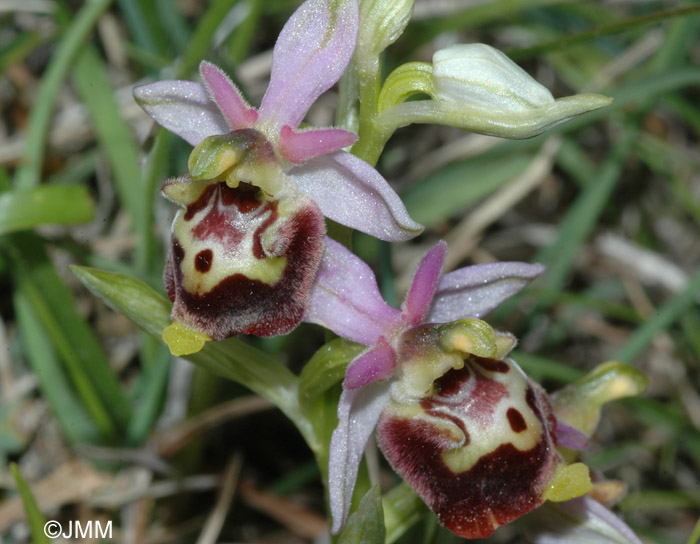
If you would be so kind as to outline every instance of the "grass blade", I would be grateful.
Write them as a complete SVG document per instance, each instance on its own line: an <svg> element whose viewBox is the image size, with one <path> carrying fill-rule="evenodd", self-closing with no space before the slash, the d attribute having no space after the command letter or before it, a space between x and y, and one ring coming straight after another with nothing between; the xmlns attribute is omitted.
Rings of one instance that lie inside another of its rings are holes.
<svg viewBox="0 0 700 544"><path fill-rule="evenodd" d="M130 217L135 231L140 232L138 223L142 216L141 207L144 201L140 182L141 174L138 164L139 158L139 151L129 126L121 115L113 90L109 82L104 64L92 46L84 49L77 58L72 71L72 82L82 101L86 105L100 149L105 153L120 200Z"/></svg>
<svg viewBox="0 0 700 544"><path fill-rule="evenodd" d="M28 485L22 476L16 464L12 463L10 468L22 500L30 529L33 544L50 544L50 540L44 532L44 527L46 523L46 519L39 509L35 499Z"/></svg>
<svg viewBox="0 0 700 544"><path fill-rule="evenodd" d="M625 157L633 144L637 133L636 129L627 128L611 152L606 162L597 174L595 178L591 179L558 227L558 234L554 242L536 256L535 260L548 266L541 285L548 290L559 290L564 283L572 267L577 253L582 243L589 237L615 186L622 170Z"/></svg>
<svg viewBox="0 0 700 544"><path fill-rule="evenodd" d="M130 416L130 406L118 380L110 368L107 358L88 325L79 315L72 295L62 282L47 255L40 239L29 232L12 235L8 249L11 257L15 287L27 297L61 358L84 406L106 437L116 438L119 430L125 428Z"/></svg>
<svg viewBox="0 0 700 544"><path fill-rule="evenodd" d="M25 352L26 359L37 378L41 394L49 403L67 441L72 444L90 443L99 440L99 432L82 406L70 384L63 372L59 361L43 327L27 295L22 290L16 290L13 299L21 339Z"/></svg>
<svg viewBox="0 0 700 544"><path fill-rule="evenodd" d="M26 189L39 185L45 150L45 145L56 97L75 58L91 33L98 19L110 4L112 0L94 0L85 4L67 28L49 65L41 80L34 107L31 111L28 128L25 138L22 165L18 168L15 179L15 188Z"/></svg>
<svg viewBox="0 0 700 544"><path fill-rule="evenodd" d="M700 268L688 282L685 287L662 306L653 318L637 329L628 342L615 354L614 358L623 362L631 363L651 342L655 334L669 327L685 313L692 305L696 304L698 294L700 290Z"/></svg>
<svg viewBox="0 0 700 544"><path fill-rule="evenodd" d="M4 192L0 196L0 235L20 230L30 229L42 224L78 224L90 221L94 216L94 204L86 187L75 185L42 185L26 190L16 190Z"/></svg>

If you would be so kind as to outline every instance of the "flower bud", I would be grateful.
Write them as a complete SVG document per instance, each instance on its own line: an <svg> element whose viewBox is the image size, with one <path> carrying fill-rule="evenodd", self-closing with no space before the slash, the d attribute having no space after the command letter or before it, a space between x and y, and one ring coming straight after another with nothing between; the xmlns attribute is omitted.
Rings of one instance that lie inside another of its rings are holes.
<svg viewBox="0 0 700 544"><path fill-rule="evenodd" d="M502 111L507 110L520 112L554 103L554 98L549 90L535 80L502 52L486 44L459 44L436 52L433 57L433 75L438 98L442 100L467 103L471 105L496 109Z"/></svg>
<svg viewBox="0 0 700 544"><path fill-rule="evenodd" d="M433 123L452 126L477 133L514 139L533 137L552 127L582 114L611 104L613 99L597 94L579 94L555 100L551 93L501 52L485 44L456 45L434 53L430 86L421 81L419 86L403 77L400 90L392 88L391 96L403 99L415 89L421 89L431 95L431 100L418 100L401 103L396 99L384 101L385 105L375 124L388 133L399 127L415 123ZM409 76L420 79L427 74L426 70Z"/></svg>
<svg viewBox="0 0 700 544"><path fill-rule="evenodd" d="M414 0L376 0L361 2L360 11L360 26L358 38L357 55L369 55L377 57L402 34L409 21L413 11Z"/></svg>

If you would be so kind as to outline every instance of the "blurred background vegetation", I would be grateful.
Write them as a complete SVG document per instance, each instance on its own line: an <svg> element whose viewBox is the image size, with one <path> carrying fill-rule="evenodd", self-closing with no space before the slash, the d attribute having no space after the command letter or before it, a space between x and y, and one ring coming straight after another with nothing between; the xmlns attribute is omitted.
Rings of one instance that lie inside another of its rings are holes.
<svg viewBox="0 0 700 544"><path fill-rule="evenodd" d="M132 86L161 79L193 79L203 58L222 66L256 105L266 87L274 39L298 2L289 0L95 0L89 1L5 0L0 11L0 543L30 542L29 530L9 463L16 463L48 520L112 520L114 543L310 542L324 531L323 490L313 458L292 424L260 397L185 360L173 360L161 344L88 293L66 266L76 263L137 276L162 293L161 274L173 208L157 195L162 181L185 172L189 145L156 127L132 100ZM558 97L589 90L615 97L614 104L527 141L511 142L430 125L401 129L390 142L378 166L402 195L413 217L427 226L426 233L412 243L392 246L358 236L355 249L375 267L388 300L399 301L419 256L440 237L449 241L449 267L495 260L540 261L549 272L516 300L490 317L491 324L520 336L516 360L551 392L602 362L615 359L635 365L649 376L650 387L643 397L609 405L584 461L607 478L623 480L630 490L615 508L647 543L692 544L700 537L700 250L700 3L626 0L583 2L560 0L417 0L413 22L384 58L387 71L407 60L430 61L433 50L458 42L485 42L505 51ZM297 372L325 339L320 329L304 325L285 338L249 341ZM457 541L427 514L401 542L446 543ZM306 119L314 125L332 125L336 96L332 91L323 96ZM521 542L514 528L497 530L494 542ZM387 489L397 481L389 467L381 466Z"/></svg>

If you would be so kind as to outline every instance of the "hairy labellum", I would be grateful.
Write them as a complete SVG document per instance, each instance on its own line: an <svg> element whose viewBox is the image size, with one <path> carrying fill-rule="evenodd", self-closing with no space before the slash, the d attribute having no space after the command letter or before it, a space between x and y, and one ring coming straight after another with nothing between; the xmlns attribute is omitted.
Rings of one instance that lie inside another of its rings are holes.
<svg viewBox="0 0 700 544"><path fill-rule="evenodd" d="M435 344L436 328L429 327L407 334L399 355L405 361L397 378L391 387L391 401L380 417L378 433L380 447L396 471L414 488L447 528L464 538L480 538L488 536L499 526L507 523L541 505L548 486L562 462L555 448L556 421L545 393L524 374L514 361L487 358L455 353L436 358L430 346Z"/></svg>
<svg viewBox="0 0 700 544"><path fill-rule="evenodd" d="M288 333L303 319L311 285L323 251L324 224L322 215L314 201L303 195L270 199L257 187L243 183L233 189L223 182L185 178L168 181L163 188L164 194L183 206L173 221L170 253L164 275L167 292L174 304L172 318L216 340L241 334L268 336Z"/></svg>

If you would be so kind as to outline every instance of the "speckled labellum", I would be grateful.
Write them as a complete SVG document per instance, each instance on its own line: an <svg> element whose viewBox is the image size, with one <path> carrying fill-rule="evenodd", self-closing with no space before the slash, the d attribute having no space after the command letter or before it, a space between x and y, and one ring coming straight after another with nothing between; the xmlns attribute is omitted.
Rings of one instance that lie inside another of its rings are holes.
<svg viewBox="0 0 700 544"><path fill-rule="evenodd" d="M443 328L427 325L406 334L399 355L403 360L397 380L391 387L391 400L379 419L378 438L381 449L396 471L414 488L447 528L464 538L481 538L490 535L496 528L517 518L543 504L547 489L562 461L555 447L556 422L545 393L524 374L513 360L480 357L457 350L441 354L432 346L445 345ZM435 379L435 373L443 372L447 365L448 370Z"/></svg>
<svg viewBox="0 0 700 544"><path fill-rule="evenodd" d="M288 333L303 319L311 284L321 258L325 228L322 214L313 200L301 194L267 193L284 174L279 168L266 140L249 128L216 138L214 143L206 140L194 149L190 163L191 176L217 176L212 179L181 178L168 181L163 188L164 195L181 206L173 222L170 255L164 274L167 292L173 303L173 319L216 340L240 334L267 336Z"/></svg>

